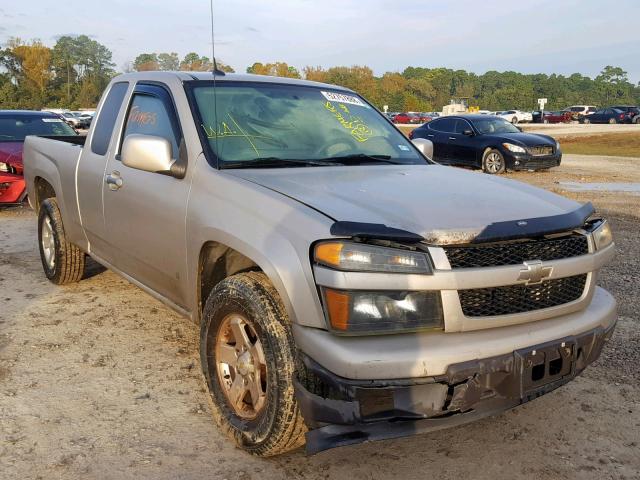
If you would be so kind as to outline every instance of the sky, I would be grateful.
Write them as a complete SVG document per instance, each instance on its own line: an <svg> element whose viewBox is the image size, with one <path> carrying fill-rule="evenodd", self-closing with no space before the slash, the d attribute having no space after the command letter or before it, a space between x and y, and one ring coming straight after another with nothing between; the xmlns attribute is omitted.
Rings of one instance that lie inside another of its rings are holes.
<svg viewBox="0 0 640 480"><path fill-rule="evenodd" d="M214 0L215 56L241 73L254 62L284 61L301 69L305 66L368 65L377 76L389 71L402 71L406 66L443 67L483 73L490 70L568 75L577 72L594 78L605 65L622 66L634 83L640 82L640 0L473 0L220 0ZM85 0L69 3L46 0L0 0L0 45L12 36L26 40L37 38L51 47L60 35L86 34L108 47L119 71L141 52L176 52L181 56L191 51L211 57L211 32L209 0Z"/></svg>

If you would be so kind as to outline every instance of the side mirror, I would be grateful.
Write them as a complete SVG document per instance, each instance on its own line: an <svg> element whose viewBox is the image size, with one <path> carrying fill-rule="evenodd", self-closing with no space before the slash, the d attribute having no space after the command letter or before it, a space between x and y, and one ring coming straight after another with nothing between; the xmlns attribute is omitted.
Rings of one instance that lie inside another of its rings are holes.
<svg viewBox="0 0 640 480"><path fill-rule="evenodd" d="M431 160L433 159L433 143L429 140L421 138L417 138L412 140L412 142L421 153L426 157Z"/></svg>
<svg viewBox="0 0 640 480"><path fill-rule="evenodd" d="M174 162L171 153L171 144L167 139L156 136L137 134L130 134L124 140L121 152L121 159L123 164L131 168L156 173L169 173Z"/></svg>
<svg viewBox="0 0 640 480"><path fill-rule="evenodd" d="M464 136L473 136L474 134L473 130L469 129L467 129L462 132Z"/></svg>

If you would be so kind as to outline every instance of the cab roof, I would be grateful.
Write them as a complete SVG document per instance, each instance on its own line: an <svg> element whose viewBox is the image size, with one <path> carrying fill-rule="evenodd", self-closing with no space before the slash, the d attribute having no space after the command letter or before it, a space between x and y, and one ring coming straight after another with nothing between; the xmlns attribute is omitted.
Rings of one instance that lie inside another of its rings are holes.
<svg viewBox="0 0 640 480"><path fill-rule="evenodd" d="M183 82L212 80L230 82L251 82L294 85L306 86L353 92L350 89L335 85L299 79L251 74L222 73L204 72L180 71L146 71L140 72L126 73L114 78L113 81L123 80L142 81L146 80L159 81L165 81L171 78L177 78Z"/></svg>

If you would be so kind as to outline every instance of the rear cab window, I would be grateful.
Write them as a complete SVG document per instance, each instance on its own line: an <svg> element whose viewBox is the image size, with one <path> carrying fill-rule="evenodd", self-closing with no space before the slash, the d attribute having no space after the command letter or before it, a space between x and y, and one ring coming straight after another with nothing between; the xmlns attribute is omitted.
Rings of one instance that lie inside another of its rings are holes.
<svg viewBox="0 0 640 480"><path fill-rule="evenodd" d="M95 154L103 156L107 153L117 117L125 97L129 84L128 82L118 82L113 85L107 95L98 115L91 143L91 151Z"/></svg>

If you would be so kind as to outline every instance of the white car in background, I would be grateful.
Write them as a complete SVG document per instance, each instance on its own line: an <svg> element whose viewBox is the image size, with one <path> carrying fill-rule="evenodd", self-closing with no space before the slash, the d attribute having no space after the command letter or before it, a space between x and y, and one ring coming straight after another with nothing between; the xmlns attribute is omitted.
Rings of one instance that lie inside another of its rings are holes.
<svg viewBox="0 0 640 480"><path fill-rule="evenodd" d="M572 120L579 120L583 117L592 114L599 108L595 106L581 105L576 105L568 107L563 110L571 113Z"/></svg>
<svg viewBox="0 0 640 480"><path fill-rule="evenodd" d="M496 115L514 124L525 122L532 122L533 118L531 112L524 112L516 110L507 110L509 111L496 112Z"/></svg>

